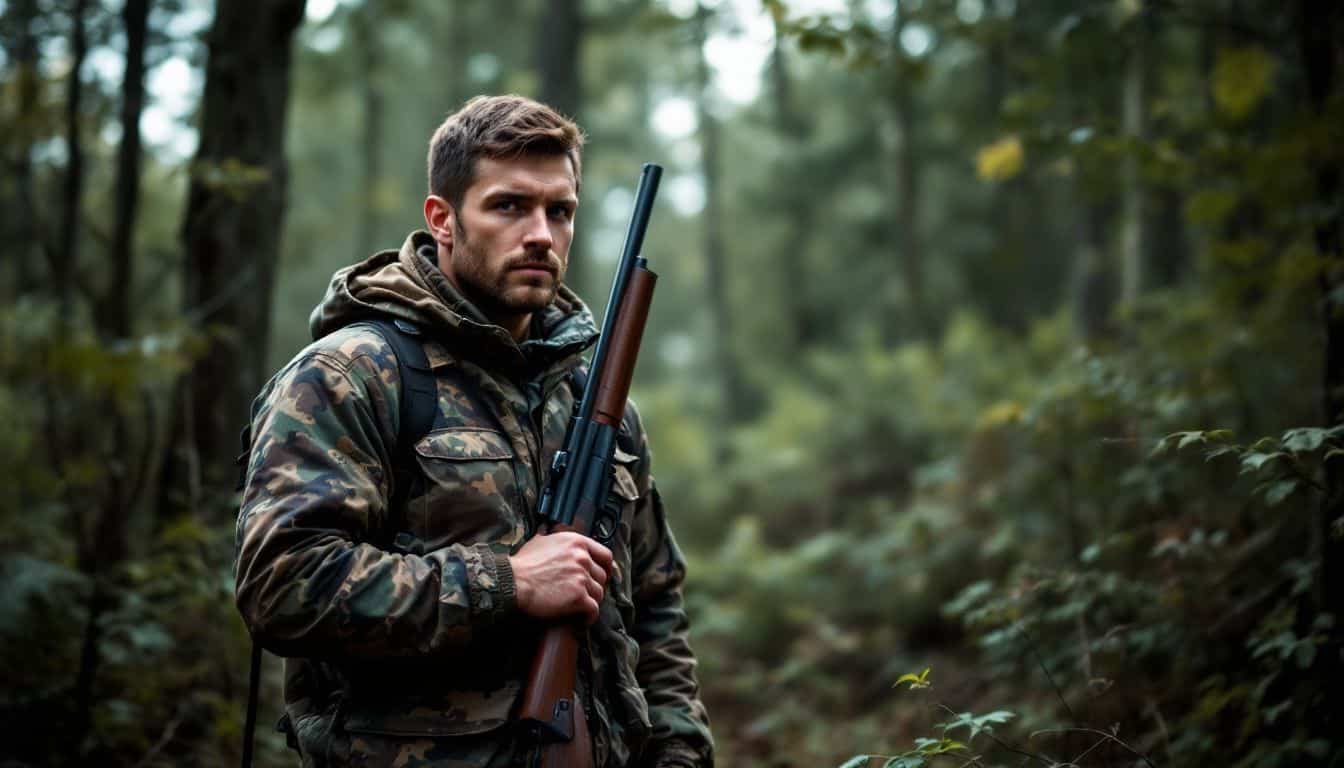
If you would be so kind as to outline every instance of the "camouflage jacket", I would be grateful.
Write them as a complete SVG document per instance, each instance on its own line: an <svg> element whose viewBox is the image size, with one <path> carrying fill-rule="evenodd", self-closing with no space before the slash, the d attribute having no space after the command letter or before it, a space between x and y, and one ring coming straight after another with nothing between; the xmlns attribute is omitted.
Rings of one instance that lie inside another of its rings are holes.
<svg viewBox="0 0 1344 768"><path fill-rule="evenodd" d="M535 319L529 339L519 344L460 297L434 265L432 240L414 232L399 252L387 251L337 273L311 321L315 340L269 382L253 406L251 449L237 531L236 603L255 640L285 658L285 703L306 766L516 766L528 756L509 718L539 636L539 624L517 610L508 559L537 528L533 513L551 456L560 446L574 397L566 378L597 334L589 310L567 289ZM695 678L681 591L685 568L652 477L647 442L635 415L632 453L618 450L614 491L626 505L613 550L616 562L599 615L581 652L579 693L589 714L597 766L711 766L712 745ZM401 391L395 354L377 330L357 322L375 312L409 320L421 327L439 398L433 429L414 446L419 475L404 510L389 510Z"/></svg>

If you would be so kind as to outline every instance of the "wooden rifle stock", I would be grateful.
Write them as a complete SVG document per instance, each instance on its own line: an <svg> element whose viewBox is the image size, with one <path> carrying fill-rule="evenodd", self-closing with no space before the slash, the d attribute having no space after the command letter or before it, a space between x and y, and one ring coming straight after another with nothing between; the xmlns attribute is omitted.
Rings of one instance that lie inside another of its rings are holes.
<svg viewBox="0 0 1344 768"><path fill-rule="evenodd" d="M583 629L577 622L561 622L549 626L543 635L532 664L527 687L521 700L518 717L525 722L549 724L545 726L534 726L533 738L541 744L540 765L549 768L589 768L592 764L592 745L586 717L576 692L575 679L577 666L579 634Z"/></svg>

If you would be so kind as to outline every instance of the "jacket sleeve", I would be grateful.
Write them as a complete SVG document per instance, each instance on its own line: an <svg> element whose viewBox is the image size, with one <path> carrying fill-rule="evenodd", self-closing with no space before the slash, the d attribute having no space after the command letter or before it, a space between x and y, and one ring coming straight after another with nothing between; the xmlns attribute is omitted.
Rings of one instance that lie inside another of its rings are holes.
<svg viewBox="0 0 1344 768"><path fill-rule="evenodd" d="M386 523L400 388L395 357L385 345L347 339L338 349L310 348L273 379L254 404L253 436L237 530L235 593L237 607L256 640L277 654L323 658L423 655L463 648L478 627L500 620L515 611L513 576L506 556L494 554L486 545L452 545L421 556L388 552L371 543Z"/></svg>
<svg viewBox="0 0 1344 768"><path fill-rule="evenodd" d="M644 692L652 728L643 763L653 767L704 768L713 765L713 744L706 710L701 700L695 673L697 663L687 640L688 621L683 602L682 587L686 572L686 562L673 537L658 489L648 471L650 459L646 441L642 449L640 479L641 498L632 522L632 586L636 613L631 635L641 646L636 676Z"/></svg>

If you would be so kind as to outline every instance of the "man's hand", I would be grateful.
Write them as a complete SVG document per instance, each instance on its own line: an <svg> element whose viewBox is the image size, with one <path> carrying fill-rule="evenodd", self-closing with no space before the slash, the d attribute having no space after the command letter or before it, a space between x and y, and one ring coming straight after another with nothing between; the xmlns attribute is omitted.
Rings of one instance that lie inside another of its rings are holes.
<svg viewBox="0 0 1344 768"><path fill-rule="evenodd" d="M527 541L519 551L510 557L515 583L517 605L523 613L539 618L553 618L582 613L590 624L596 620L613 559L609 549L589 537L570 531L540 534Z"/></svg>

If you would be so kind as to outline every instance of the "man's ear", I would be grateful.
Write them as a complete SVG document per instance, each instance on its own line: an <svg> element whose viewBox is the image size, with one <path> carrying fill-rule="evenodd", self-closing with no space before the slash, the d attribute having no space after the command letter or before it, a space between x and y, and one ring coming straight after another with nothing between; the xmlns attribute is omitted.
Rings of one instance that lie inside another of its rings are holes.
<svg viewBox="0 0 1344 768"><path fill-rule="evenodd" d="M435 195L429 195L424 202L424 216L427 229L440 246L451 252L453 245L453 234L455 227L455 212L451 204L442 197Z"/></svg>

